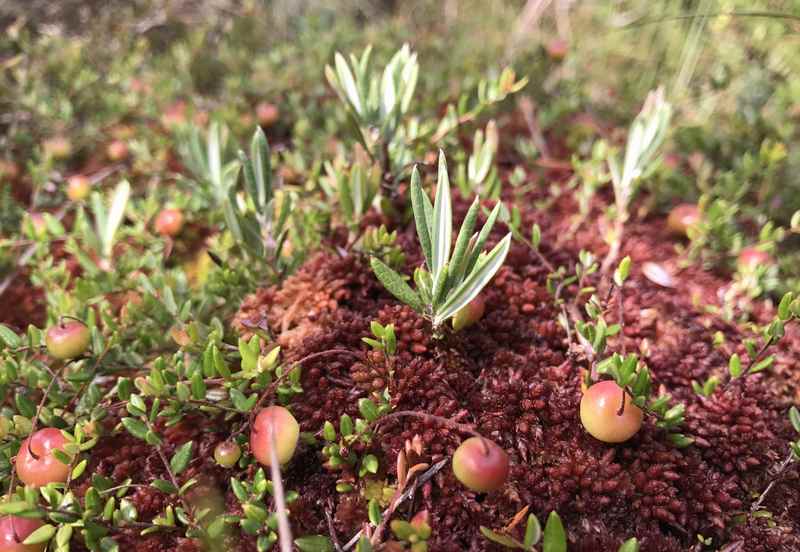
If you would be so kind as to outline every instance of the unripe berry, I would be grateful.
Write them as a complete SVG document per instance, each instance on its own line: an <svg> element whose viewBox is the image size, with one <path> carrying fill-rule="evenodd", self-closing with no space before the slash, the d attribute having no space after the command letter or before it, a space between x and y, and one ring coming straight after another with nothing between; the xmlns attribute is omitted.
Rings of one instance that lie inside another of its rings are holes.
<svg viewBox="0 0 800 552"><path fill-rule="evenodd" d="M299 425L294 417L286 408L279 406L270 406L260 411L256 418L251 430L250 441L252 452L258 461L265 466L271 466L271 456L272 436L274 433L275 451L279 464L286 464L293 456L299 437Z"/></svg>
<svg viewBox="0 0 800 552"><path fill-rule="evenodd" d="M278 107L271 103L264 101L257 104L256 109L256 116L261 126L265 127L269 127L273 125L278 121L280 114Z"/></svg>
<svg viewBox="0 0 800 552"><path fill-rule="evenodd" d="M215 461L221 466L225 468L231 468L237 463L241 456L241 449L238 444L232 441L225 441L220 443L215 447L214 454Z"/></svg>
<svg viewBox="0 0 800 552"><path fill-rule="evenodd" d="M740 251L737 261L737 265L740 271L753 271L759 266L769 266L775 263L772 256L768 253L755 247L745 247Z"/></svg>
<svg viewBox="0 0 800 552"><path fill-rule="evenodd" d="M55 136L48 139L43 142L43 147L45 154L55 159L63 159L68 157L72 150L71 143L69 139L64 136Z"/></svg>
<svg viewBox="0 0 800 552"><path fill-rule="evenodd" d="M496 490L503 486L509 474L509 458L505 451L492 441L477 437L471 437L463 442L457 449L452 458L453 473L460 482L468 488L477 492L488 492Z"/></svg>
<svg viewBox="0 0 800 552"><path fill-rule="evenodd" d="M109 159L113 161L121 161L127 158L129 152L127 144L121 140L115 140L108 144L107 148L106 153Z"/></svg>
<svg viewBox="0 0 800 552"><path fill-rule="evenodd" d="M173 237L179 234L183 225L183 213L178 209L165 209L160 211L156 217L154 225L156 232L164 236L168 236Z"/></svg>
<svg viewBox="0 0 800 552"><path fill-rule="evenodd" d="M28 213L28 219L30 223L33 233L37 237L42 237L46 234L47 230L47 224L42 213L32 211Z"/></svg>
<svg viewBox="0 0 800 552"><path fill-rule="evenodd" d="M61 463L53 454L53 450L63 450L67 440L59 429L51 428L46 428L38 431L23 441L15 460L16 472L22 482L29 486L40 487L53 482L63 482L67 480L70 469L68 465Z"/></svg>
<svg viewBox="0 0 800 552"><path fill-rule="evenodd" d="M485 301L481 295L478 295L469 303L460 309L455 315L452 320L453 330L458 331L472 325L478 321L483 317L485 310Z"/></svg>
<svg viewBox="0 0 800 552"><path fill-rule="evenodd" d="M699 209L696 204L682 203L673 208L668 217L667 221L667 225L669 229L673 234L681 236L687 236L688 229L698 224L701 219L701 215Z"/></svg>
<svg viewBox="0 0 800 552"><path fill-rule="evenodd" d="M68 178L66 194L69 199L73 201L80 201L86 198L90 192L91 184L90 179L83 175L74 175Z"/></svg>
<svg viewBox="0 0 800 552"><path fill-rule="evenodd" d="M643 419L643 413L641 409L632 403L629 395L622 390L614 381L606 380L593 384L583 395L580 405L580 413L581 421L586 431L598 440L608 443L620 443L626 441L640 430ZM625 402L622 415L618 414L624 397Z"/></svg>
<svg viewBox="0 0 800 552"><path fill-rule="evenodd" d="M89 348L90 340L90 332L88 327L80 321L71 320L69 321L60 323L48 329L45 339L45 341L49 354L55 358L62 360L72 359L81 355Z"/></svg>
<svg viewBox="0 0 800 552"><path fill-rule="evenodd" d="M39 519L32 519L15 516L7 516L0 519L0 552L43 552L47 546L46 542L38 544L26 545L22 544L27 537L44 524Z"/></svg>

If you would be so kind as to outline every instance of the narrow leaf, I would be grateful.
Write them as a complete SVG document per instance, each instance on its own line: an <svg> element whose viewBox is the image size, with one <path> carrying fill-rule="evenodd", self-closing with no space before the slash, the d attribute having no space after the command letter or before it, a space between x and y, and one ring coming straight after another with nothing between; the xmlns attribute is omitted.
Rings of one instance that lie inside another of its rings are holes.
<svg viewBox="0 0 800 552"><path fill-rule="evenodd" d="M433 261L432 271L435 287L442 268L449 258L451 246L452 218L451 203L449 185L449 180L444 152L440 150L436 199L434 204L432 245Z"/></svg>
<svg viewBox="0 0 800 552"><path fill-rule="evenodd" d="M391 294L408 305L417 312L421 312L425 309L418 294L403 280L402 276L375 257L372 257L370 263L373 271L378 279Z"/></svg>
<svg viewBox="0 0 800 552"><path fill-rule="evenodd" d="M263 213L268 201L272 198L271 165L269 144L263 131L259 126L255 132L251 144L251 150L250 154L254 176L255 190L249 192L256 206L257 211Z"/></svg>
<svg viewBox="0 0 800 552"><path fill-rule="evenodd" d="M462 281L465 275L464 270L465 260L468 247L475 225L479 208L479 198L476 197L466 215L459 232L450 265L450 277L451 282L458 284Z"/></svg>
<svg viewBox="0 0 800 552"><path fill-rule="evenodd" d="M435 315L434 323L439 324L446 320L475 298L488 283L503 264L510 247L511 234L509 233L499 242L476 269L471 272L464 281L451 295Z"/></svg>
<svg viewBox="0 0 800 552"><path fill-rule="evenodd" d="M130 196L130 184L126 179L119 183L115 189L108 214L105 224L102 230L103 236L102 235L103 255L107 258L111 258L114 236L122 221L127 203Z"/></svg>
<svg viewBox="0 0 800 552"><path fill-rule="evenodd" d="M418 236L427 265L429 270L432 270L432 254L430 230L431 224L430 219L427 214L425 204L426 195L421 186L419 172L416 166L413 167L411 179L411 195L412 207Z"/></svg>
<svg viewBox="0 0 800 552"><path fill-rule="evenodd" d="M363 109L362 104L355 81L345 59L338 51L335 55L335 64L339 82L347 99L356 113L363 116Z"/></svg>

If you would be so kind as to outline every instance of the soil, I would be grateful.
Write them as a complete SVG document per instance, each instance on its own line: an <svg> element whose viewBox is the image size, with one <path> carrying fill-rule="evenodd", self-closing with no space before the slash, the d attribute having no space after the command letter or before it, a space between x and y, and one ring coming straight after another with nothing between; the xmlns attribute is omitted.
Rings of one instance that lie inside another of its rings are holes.
<svg viewBox="0 0 800 552"><path fill-rule="evenodd" d="M580 425L578 410L585 359L568 354L568 341L545 283L549 271L526 245L514 243L503 268L484 291L487 312L478 325L434 340L429 323L390 296L376 281L364 259L353 253L342 258L331 246L315 254L280 286L265 287L246 299L233 323L246 336L255 326L274 334L287 364L333 348L352 352L323 354L303 363L302 392L289 405L305 432L318 433L325 420L337 421L343 412L358 417L357 400L389 385L394 409L425 412L468 424L503 447L512 459L511 477L502 490L487 495L470 492L458 483L447 465L395 514L407 518L426 508L433 531L428 549L435 552L499 550L478 532L479 525L500 529L525 505L543 521L551 510L558 511L567 529L570 552L615 551L623 540L636 535L644 552L672 552L710 549L773 552L800 550L800 471L795 463L775 484L762 507L771 517L743 515L773 479L773 469L785 458L793 431L787 417L788 407L799 399L795 366L800 356L800 332L790 325L785 339L774 349L778 359L769 371L737 380L706 399L692 392L691 381L725 375L729 354L744 353L742 329L703 308L719 302L719 293L731 279L693 266L681 268L663 217L651 216L628 223L622 255L631 255L634 269L624 291L624 336L611 341L611 349L639 350L650 368L656 386L687 405L685 433L695 439L694 445L678 450L650 417L636 436L621 445L608 445L591 438ZM349 540L367 520L365 484L350 471L325 470L319 448L302 444L284 472L285 487L299 492L299 499L290 505L294 535L334 533L340 544ZM604 199L599 197L594 215L574 234L568 233L576 206L571 196L559 197L548 210L531 207L546 192L536 191L512 200L523 210L523 228L537 222L543 230L542 253L554 265L574 266L580 248L601 254L606 250L596 224ZM201 480L187 500L209 500L234 513L240 509L228 483L232 473L213 464L212 450L231 430L219 420L187 420L166 431L164 451L169 457L178 445L193 438L198 446L192 465L180 478ZM416 437L423 445L417 460L431 464L452 454L463 436L444 426L413 418L397 418L382 424L371 446L356 451L376 454L382 468L375 480L393 484L398 452ZM86 472L146 484L165 473L156 452L122 431L101 438ZM132 529L118 537L121 550L141 552L200 550L198 543L169 532L141 537ZM395 324L399 344L392 378L382 355L371 353L362 341L372 320ZM142 521L161 514L168 497L148 486L129 493ZM422 261L412 226L399 228L398 242L406 252L406 274ZM663 288L647 279L640 268L649 260L673 272L674 288ZM255 551L255 542L233 530L223 550ZM564 178L564 169L542 167L533 172L532 179ZM764 322L774 313L771 303L758 303L752 316ZM338 481L351 481L357 490L342 495L335 490ZM459 221L469 203L457 199L453 208ZM498 224L490 241L496 242L505 230ZM117 423L121 408L105 424L110 429ZM712 547L698 545L698 535L711 539ZM726 337L721 347L713 344L717 331Z"/></svg>

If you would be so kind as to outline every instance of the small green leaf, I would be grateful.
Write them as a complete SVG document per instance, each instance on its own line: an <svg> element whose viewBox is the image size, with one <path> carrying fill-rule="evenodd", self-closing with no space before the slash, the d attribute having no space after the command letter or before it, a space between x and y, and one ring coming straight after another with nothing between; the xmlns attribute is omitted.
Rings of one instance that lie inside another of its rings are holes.
<svg viewBox="0 0 800 552"><path fill-rule="evenodd" d="M363 458L362 463L363 469L367 472L372 474L376 474L378 470L379 464L378 458L370 453Z"/></svg>
<svg viewBox="0 0 800 552"><path fill-rule="evenodd" d="M770 367L773 363L775 359L775 355L769 355L754 365L750 368L749 373L753 374L764 370Z"/></svg>
<svg viewBox="0 0 800 552"><path fill-rule="evenodd" d="M382 515L378 501L375 499L370 499L368 506L368 516L371 523L375 526L379 526L382 520Z"/></svg>
<svg viewBox="0 0 800 552"><path fill-rule="evenodd" d="M342 436L346 437L352 435L354 427L352 419L348 414L342 414L340 421L339 429Z"/></svg>
<svg viewBox="0 0 800 552"><path fill-rule="evenodd" d="M619 548L618 552L639 552L640 546L636 538L631 538L624 542Z"/></svg>
<svg viewBox="0 0 800 552"><path fill-rule="evenodd" d="M369 540L366 536L362 536L359 540L354 552L375 552Z"/></svg>
<svg viewBox="0 0 800 552"><path fill-rule="evenodd" d="M614 280L617 286L620 287L624 284L625 281L628 277L630 272L631 260L629 256L622 259L614 273Z"/></svg>
<svg viewBox="0 0 800 552"><path fill-rule="evenodd" d="M742 369L741 360L738 354L734 353L729 360L729 371L732 378L738 378L742 373Z"/></svg>
<svg viewBox="0 0 800 552"><path fill-rule="evenodd" d="M0 338L9 348L14 349L18 347L22 339L12 330L5 325L0 324Z"/></svg>
<svg viewBox="0 0 800 552"><path fill-rule="evenodd" d="M154 487L160 491L166 494L178 494L178 488L170 482L163 479L156 479L150 484Z"/></svg>
<svg viewBox="0 0 800 552"><path fill-rule="evenodd" d="M538 543L541 538L542 534L541 526L538 519L534 514L530 514L527 521L525 534L523 543L525 548L529 550L536 544Z"/></svg>
<svg viewBox="0 0 800 552"><path fill-rule="evenodd" d="M329 538L321 535L313 535L309 536L300 537L294 540L294 543L301 552L331 552L335 549Z"/></svg>
<svg viewBox="0 0 800 552"><path fill-rule="evenodd" d="M796 432L800 433L800 411L794 406L792 406L789 411L789 418L793 427Z"/></svg>
<svg viewBox="0 0 800 552"><path fill-rule="evenodd" d="M520 543L510 536L497 532L484 526L480 526L479 530L484 536L486 538L491 541L507 548L516 549L524 548Z"/></svg>
<svg viewBox="0 0 800 552"><path fill-rule="evenodd" d="M538 224L534 223L532 227L531 238L531 244L534 249L538 250L541 242L541 230Z"/></svg>
<svg viewBox="0 0 800 552"><path fill-rule="evenodd" d="M373 401L367 398L363 398L358 401L358 407L361 414L368 422L372 422L378 419L379 413L377 407Z"/></svg>
<svg viewBox="0 0 800 552"><path fill-rule="evenodd" d="M554 510L549 516L543 534L543 547L542 552L566 552L567 548L566 533L559 515Z"/></svg>
<svg viewBox="0 0 800 552"><path fill-rule="evenodd" d="M336 431L334 425L330 421L326 421L323 426L323 432L322 430L323 437L327 442L332 442L336 440Z"/></svg>
<svg viewBox="0 0 800 552"><path fill-rule="evenodd" d="M55 534L57 529L54 525L46 524L40 527L28 535L23 542L24 545L33 545L48 542Z"/></svg>
<svg viewBox="0 0 800 552"><path fill-rule="evenodd" d="M14 501L10 502L0 503L0 514L11 515L16 515L27 512L36 511L36 508L27 502L25 501Z"/></svg>
<svg viewBox="0 0 800 552"><path fill-rule="evenodd" d="M245 502L248 498L248 494L243 484L239 480L235 478L231 478L231 487L237 499L241 502Z"/></svg>
<svg viewBox="0 0 800 552"><path fill-rule="evenodd" d="M126 429L134 436L140 439L145 440L148 432L148 428L144 423L137 419L128 417L124 417L126 418L122 418L121 422Z"/></svg>
<svg viewBox="0 0 800 552"><path fill-rule="evenodd" d="M678 448L685 448L691 445L694 441L694 439L680 433L671 433L666 437Z"/></svg>
<svg viewBox="0 0 800 552"><path fill-rule="evenodd" d="M193 449L193 441L189 441L179 447L174 454L170 461L170 467L174 475L178 475L186 469L191 461Z"/></svg>
<svg viewBox="0 0 800 552"><path fill-rule="evenodd" d="M791 312L790 308L793 298L792 292L787 292L782 298L779 305L777 313L778 313L778 318L782 321L787 321L791 316Z"/></svg>

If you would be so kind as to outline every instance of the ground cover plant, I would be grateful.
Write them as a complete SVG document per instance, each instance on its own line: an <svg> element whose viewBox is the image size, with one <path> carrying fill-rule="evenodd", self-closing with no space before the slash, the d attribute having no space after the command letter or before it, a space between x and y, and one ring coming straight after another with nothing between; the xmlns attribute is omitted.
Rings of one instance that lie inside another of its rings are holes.
<svg viewBox="0 0 800 552"><path fill-rule="evenodd" d="M155 0L120 4L10 2L0 8L0 392L0 551L495 551L794 551L800 549L800 251L800 79L796 51L800 14L791 2L523 2L217 2L163 3Z"/></svg>

